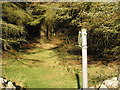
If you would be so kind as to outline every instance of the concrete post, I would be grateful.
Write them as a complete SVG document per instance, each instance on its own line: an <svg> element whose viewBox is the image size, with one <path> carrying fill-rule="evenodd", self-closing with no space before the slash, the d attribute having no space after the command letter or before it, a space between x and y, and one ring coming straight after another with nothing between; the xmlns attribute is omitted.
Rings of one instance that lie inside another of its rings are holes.
<svg viewBox="0 0 120 90"><path fill-rule="evenodd" d="M88 88L88 79L87 66L87 30L86 29L82 29L82 33L81 31L82 37L82 74L83 78L82 76L83 80L83 88Z"/></svg>
<svg viewBox="0 0 120 90"><path fill-rule="evenodd" d="M88 79L87 66L87 31L84 27L81 31L79 31L78 39L79 47L83 48L82 49L82 74L83 84L82 82L83 86L83 90L85 88L88 88Z"/></svg>

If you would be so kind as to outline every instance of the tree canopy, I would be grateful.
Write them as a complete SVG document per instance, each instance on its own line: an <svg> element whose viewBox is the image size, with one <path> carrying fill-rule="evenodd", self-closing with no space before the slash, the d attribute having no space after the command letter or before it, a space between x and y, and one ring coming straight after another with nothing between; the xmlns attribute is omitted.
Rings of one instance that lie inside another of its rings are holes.
<svg viewBox="0 0 120 90"><path fill-rule="evenodd" d="M14 47L15 44L20 44L23 42L27 41L27 39L33 37L31 38L40 37L42 40L42 37L47 37L45 38L50 39L54 36L57 35L61 35L66 37L67 38L63 38L68 42L65 43L72 43L77 44L77 40L78 32L82 28L86 28L88 33L88 50L89 54L94 54L98 56L102 56L103 57L107 55L113 55L115 59L119 57L118 56L120 53L120 20L119 16L120 12L119 13L120 7L119 9L120 2L109 2L111 3L105 2L55 2L57 3L51 2L35 2L37 3L29 2L5 2L1 4L3 9L2 14L2 28L3 32L2 37L4 49L9 49L10 47Z"/></svg>

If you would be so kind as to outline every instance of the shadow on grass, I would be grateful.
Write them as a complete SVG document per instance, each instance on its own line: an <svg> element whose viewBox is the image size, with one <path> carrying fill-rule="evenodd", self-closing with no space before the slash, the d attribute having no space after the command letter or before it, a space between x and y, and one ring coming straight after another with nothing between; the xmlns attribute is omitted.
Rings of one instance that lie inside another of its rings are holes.
<svg viewBox="0 0 120 90"><path fill-rule="evenodd" d="M80 82L79 75L77 74L75 74L77 82L78 89L82 88L80 86Z"/></svg>

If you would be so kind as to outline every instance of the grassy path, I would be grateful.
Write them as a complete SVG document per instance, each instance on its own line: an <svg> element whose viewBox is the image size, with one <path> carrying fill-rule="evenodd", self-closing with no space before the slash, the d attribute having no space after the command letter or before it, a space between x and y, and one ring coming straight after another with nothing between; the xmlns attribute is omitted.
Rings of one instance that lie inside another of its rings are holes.
<svg viewBox="0 0 120 90"><path fill-rule="evenodd" d="M59 65L61 64L61 61L60 60L64 58L62 57L68 57L71 59L77 56L69 55L69 54L67 55L63 52L56 52L56 50L48 49L44 49L36 48L34 49L29 50L25 53L20 53L20 56L26 59L19 59L19 62L17 61L12 57L11 56L7 58L3 58L3 76L7 78L6 79L16 83L16 84L26 88L77 88L77 81L75 75L74 69L79 69L80 81L80 86L81 84L81 75L82 73L81 68L81 64L76 64L79 63L74 61L76 60L63 60L65 61L64 63L62 62L63 65ZM89 83L88 81L89 87L92 86L98 88L98 85L104 81L102 80L104 80L111 77L117 76L119 72L118 71L118 66L117 62L111 63L110 63L107 65L97 63L97 61L93 61L94 64L90 63L88 63L88 77ZM68 68L71 71L69 72L68 73ZM66 65L67 63L67 67Z"/></svg>
<svg viewBox="0 0 120 90"><path fill-rule="evenodd" d="M29 50L28 53L20 55L24 58L26 58L26 60L18 60L25 63L26 65L23 64L17 61L12 58L5 58L3 62L3 76L7 78L8 80L12 81L21 86L29 88L77 88L77 84L76 79L74 75L68 75L66 74L67 72L65 68L61 66L58 65L59 61L59 59L56 55L56 52L51 50L46 50L36 49L32 49L34 50ZM29 65L31 66L29 67L30 66L26 66Z"/></svg>

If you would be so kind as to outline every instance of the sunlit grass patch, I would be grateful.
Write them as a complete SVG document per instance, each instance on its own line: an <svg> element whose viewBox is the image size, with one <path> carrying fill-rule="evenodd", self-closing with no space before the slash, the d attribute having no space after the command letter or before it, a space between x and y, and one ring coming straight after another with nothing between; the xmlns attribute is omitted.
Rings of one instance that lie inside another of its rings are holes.
<svg viewBox="0 0 120 90"><path fill-rule="evenodd" d="M32 88L77 88L77 85L75 76L66 75L67 72L66 69L61 69L58 67L52 67L54 66L54 62L58 62L59 60L55 54L55 52L53 51L46 50L43 52L38 52L34 54L22 54L22 58L24 58L27 60L22 59L18 60L21 61L19 62L12 58L4 58L3 67L3 76L12 81L17 83L18 84L23 87ZM21 62L26 63L24 64L20 63ZM26 66L28 65L29 65L32 67ZM40 61L42 62L39 62Z"/></svg>

